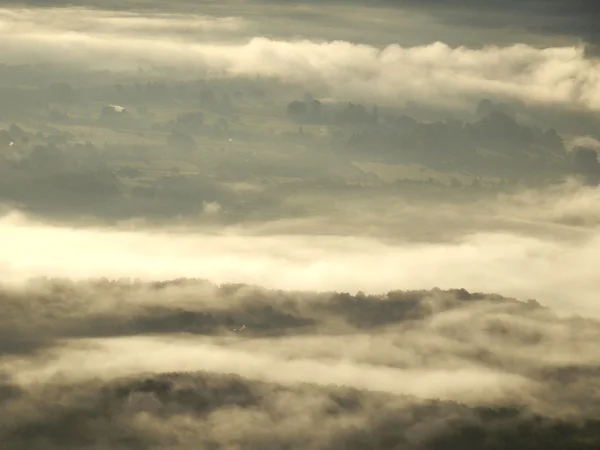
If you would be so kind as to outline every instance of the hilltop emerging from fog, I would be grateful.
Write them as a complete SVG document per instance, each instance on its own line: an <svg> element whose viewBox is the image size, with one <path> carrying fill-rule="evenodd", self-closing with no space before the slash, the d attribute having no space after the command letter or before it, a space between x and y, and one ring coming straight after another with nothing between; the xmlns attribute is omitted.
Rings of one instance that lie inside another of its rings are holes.
<svg viewBox="0 0 600 450"><path fill-rule="evenodd" d="M157 443L182 448L222 448L238 444L245 448L401 448L414 449L462 448L569 449L594 449L600 444L598 383L600 368L596 344L600 338L600 322L578 318L561 318L534 300L523 302L494 295L470 293L465 290L394 291L381 295L273 291L246 285L215 285L202 281L186 279L156 283L95 281L77 282L39 279L19 288L2 288L0 308L2 380L0 387L0 440L7 449L83 447L148 449Z"/></svg>

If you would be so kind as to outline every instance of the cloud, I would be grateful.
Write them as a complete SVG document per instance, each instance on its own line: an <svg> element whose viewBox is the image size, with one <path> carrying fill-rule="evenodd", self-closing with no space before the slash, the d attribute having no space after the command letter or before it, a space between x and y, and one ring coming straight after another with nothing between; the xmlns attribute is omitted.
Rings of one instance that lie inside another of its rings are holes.
<svg viewBox="0 0 600 450"><path fill-rule="evenodd" d="M284 359L254 350L244 351L198 342L175 339L167 341L163 338L157 339L130 338L118 340L104 340L90 346L84 341L81 349L66 350L56 355L56 359L45 364L34 360L29 364L8 364L7 369L16 374L14 378L19 384L40 383L57 376L73 380L127 376L143 373L202 371L235 374L252 379L258 379L286 385L305 383L327 386L331 384L425 398L457 399L476 401L483 398L488 401L501 400L512 391L518 392L527 385L527 380L515 375L503 374L480 368L411 370L402 370L349 361L320 361L312 359ZM328 345L324 338L322 345ZM134 355L146 355L141 358ZM271 368L266 373L265 367Z"/></svg>
<svg viewBox="0 0 600 450"><path fill-rule="evenodd" d="M33 447L42 440L45 449L59 449L67 445L108 449L132 447L146 449L169 445L183 449L203 447L210 448L235 448L241 446L269 449L289 448L352 449L366 448L385 450L391 444L401 444L404 449L419 449L439 445L448 446L458 444L463 448L484 439L492 445L502 446L517 442L520 448L526 448L528 438L518 431L524 428L538 441L556 442L560 445L595 443L597 436L592 423L582 425L551 417L545 417L517 408L491 409L446 402L411 402L401 398L360 392L348 389L305 386L287 387L254 382L238 377L200 373L196 374L171 374L141 379L130 378L108 383L84 383L65 386L57 383L23 392L7 386L21 395L7 409L0 409L4 415L11 406L13 411L0 436L7 449ZM586 450L592 446L577 446Z"/></svg>
<svg viewBox="0 0 600 450"><path fill-rule="evenodd" d="M595 256L600 249L598 191L570 185L541 191L532 191L488 201L481 205L467 205L454 211L415 205L403 210L403 205L387 204L388 215L380 215L375 204L364 208L361 215L348 218L346 236L327 234L339 232L317 217L315 222L250 226L215 231L137 228L126 230L88 227L74 228L40 223L21 215L8 214L0 222L0 231L6 240L0 258L0 269L3 279L18 282L37 276L54 276L78 279L93 277L138 277L145 280L166 279L181 277L200 277L216 282L239 282L262 285L270 288L383 292L393 289L447 288L464 287L486 292L497 292L521 298L537 298L560 310L598 313L596 294L600 286L595 270ZM456 227L452 237L428 242L408 242L396 239L383 240L361 235L348 234L368 224L384 232L393 228L394 222L408 215L413 219L406 227L431 228L431 232L444 236L446 227ZM491 223L495 228L485 229Z"/></svg>
<svg viewBox="0 0 600 450"><path fill-rule="evenodd" d="M411 397L453 399L473 403L526 401L541 409L567 398L550 394L538 397L548 383L560 382L558 369L570 369L574 375L600 364L595 346L600 328L597 322L578 319L563 319L533 302L524 303L494 295L471 294L466 291L393 291L384 296L272 291L249 286L231 285L218 286L191 280L157 284L100 283L96 282L75 283L58 280L32 283L18 290L3 288L1 328L11 331L1 342L2 372L18 385L26 388L55 380L74 383L116 379L146 373L201 371L236 374L251 379L292 386L303 382L321 386L338 385ZM38 340L35 353L17 345L32 333ZM582 395L577 386L572 386L571 396Z"/></svg>
<svg viewBox="0 0 600 450"><path fill-rule="evenodd" d="M469 234L458 240L425 243L379 240L364 237L299 234L272 233L267 229L228 229L219 234L183 229L150 229L141 224L128 231L104 228L71 228L43 223L13 212L0 220L0 232L5 239L0 262L4 284L0 292L0 419L0 441L9 448L35 448L34 435L49 449L93 443L99 448L116 448L123 442L146 449L175 442L184 449L200 445L224 447L243 442L264 448L281 448L282 444L307 448L388 448L390 443L418 449L434 441L448 445L473 445L474 434L500 446L526 439L518 430L528 429L537 440L557 440L550 430L562 426L560 445L595 441L594 427L584 421L598 416L600 361L597 346L600 335L596 303L598 288L595 261L599 246L598 224L593 221L569 229L572 235L548 234L533 236L510 231ZM587 218L595 215L594 190L572 184L487 200L485 214L506 215L541 225L562 221L565 214ZM472 291L493 291L537 298L544 305L555 306L560 314L531 301L521 301ZM481 226L473 204L458 212L476 228ZM88 277L139 277L147 281L88 281ZM286 289L282 291L221 282L242 281ZM201 276L217 283L187 280L161 281L179 276ZM434 221L442 222L448 211L426 208ZM432 287L468 287L464 290L394 290ZM67 280L29 280L34 275L67 277ZM379 295L345 294L359 289ZM464 428L467 437L455 437ZM308 292L335 289L343 292Z"/></svg>
<svg viewBox="0 0 600 450"><path fill-rule="evenodd" d="M591 136L580 136L575 138L574 138L567 143L567 148L572 151L575 147L583 147L593 149L600 152L600 141L599 141Z"/></svg>
<svg viewBox="0 0 600 450"><path fill-rule="evenodd" d="M121 33L127 35L136 35L149 36L153 33L158 32L165 36L196 32L238 31L244 28L245 24L244 19L237 17L217 17L194 14L161 13L157 12L143 15L136 12L91 10L70 7L72 8L23 9L12 9L7 8L0 10L4 31L19 31L25 29L41 29L51 32L73 32L105 34Z"/></svg>
<svg viewBox="0 0 600 450"><path fill-rule="evenodd" d="M0 60L11 62L62 62L89 68L136 69L141 66L187 68L199 75L205 71L214 75L235 76L254 76L258 74L328 90L334 97L365 100L387 104L401 104L412 101L440 106L465 107L484 96L516 100L538 105L547 105L596 111L600 110L600 62L586 59L583 47L559 47L540 49L521 44L503 47L490 46L478 49L451 47L440 42L428 45L405 47L393 44L383 48L341 41L277 40L259 36L246 38L244 42L228 40L217 34L198 36L184 33L176 37L163 31L191 25L183 18L167 16L112 16L107 13L94 13L69 10L51 13L48 21L42 9L24 13L19 10L3 10L0 23L0 38L6 43L0 51ZM192 23L205 28L230 30L238 27L239 19L203 19ZM140 27L129 27L131 20Z"/></svg>
<svg viewBox="0 0 600 450"><path fill-rule="evenodd" d="M44 222L7 208L0 214L0 424L0 442L3 449L124 448L328 449L523 448L598 448L600 376L597 257L600 248L600 207L597 190L570 183L453 205L380 197L340 202L320 215L219 229L176 226L154 227L134 219L120 227L76 226ZM320 88L333 98L402 103L412 99L438 106L464 106L483 95L567 108L598 110L598 65L576 47L538 49L527 45L470 49L442 45L376 47L359 43L260 37L246 19L168 14L93 11L70 9L4 10L0 15L0 56L5 61L58 62L80 68L137 69L138 65L184 67L221 76L254 77L255 73ZM199 204L204 214L220 216L220 203ZM412 233L431 232L431 239L411 240ZM231 188L240 192L257 188L239 183ZM298 194L289 203L315 202ZM184 280L178 277L200 277L212 281Z"/></svg>
<svg viewBox="0 0 600 450"><path fill-rule="evenodd" d="M217 202L208 202L204 201L202 205L202 210L204 214L211 215L215 215L219 214L222 208L220 204Z"/></svg>
<svg viewBox="0 0 600 450"><path fill-rule="evenodd" d="M520 442L526 437L517 431L521 425L540 441L552 426L564 425L561 444L585 438L595 444L597 436L582 425L598 413L598 355L596 347L600 325L594 320L561 318L534 303L523 303L493 295L471 294L465 291L434 291L392 292L385 296L284 292L236 285L217 286L191 280L149 284L73 283L55 280L2 291L0 326L16 325L13 335L32 328L50 348L38 347L36 352L13 355L0 352L0 420L0 439L7 448L35 447L35 440L43 440L44 448L94 444L98 448L117 448L122 441L144 449L174 441L183 449L206 445L228 446L240 441L266 448L280 448L280 444L326 448L388 448L390 443L403 443L405 448L421 448L428 442L456 443L456 430L477 428L491 442L504 439ZM208 313L218 320L219 312L249 325L244 333L224 329L190 334L190 314L199 325ZM285 314L316 319L316 324L300 330L286 325ZM156 313L157 306L176 315L180 334L159 327L170 320ZM284 326L281 334L259 334L276 321ZM96 336L101 321L114 327L103 336ZM119 335L118 326L130 320L130 334ZM144 321L155 324L153 330L138 327ZM371 445L385 438L386 446ZM473 436L467 435L463 443L470 443Z"/></svg>

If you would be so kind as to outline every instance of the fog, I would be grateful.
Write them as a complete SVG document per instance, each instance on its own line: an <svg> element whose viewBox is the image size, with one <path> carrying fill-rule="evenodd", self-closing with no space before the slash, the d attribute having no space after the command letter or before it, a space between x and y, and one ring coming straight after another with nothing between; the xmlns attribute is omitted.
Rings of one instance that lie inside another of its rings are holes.
<svg viewBox="0 0 600 450"><path fill-rule="evenodd" d="M126 447L235 445L229 440L240 440L247 446L337 448L387 447L383 437L418 448L432 448L436 442L454 445L471 445L480 438L462 434L472 426L491 446L514 440L524 449L532 443L522 431L525 426L542 442L579 443L596 438L597 391L599 323L589 319L560 317L533 301L525 303L495 295L471 294L464 290L396 291L380 296L274 291L242 285L216 285L190 280L159 284L50 281L38 280L25 286L4 288L2 321L3 423L3 443L51 449L67 443L76 447L122 445Z"/></svg>
<svg viewBox="0 0 600 450"><path fill-rule="evenodd" d="M170 67L194 72L221 73L231 76L269 76L288 82L312 84L328 90L334 98L402 105L408 101L426 102L438 106L464 107L483 96L493 95L498 98L523 101L529 103L600 110L600 62L585 59L583 46L537 48L526 44L492 46L476 49L449 46L442 42L410 47L395 44L379 47L341 40L323 42L300 37L291 40L245 35L243 18L231 17L152 15L147 17L121 13L117 16L78 9L39 11L9 9L1 12L0 38L5 42L0 58L12 62L28 63L32 61L83 65L95 69L136 70L140 67Z"/></svg>
<svg viewBox="0 0 600 450"><path fill-rule="evenodd" d="M447 241L418 242L398 236L381 240L371 236L344 236L331 233L325 224L312 222L292 226L281 223L193 230L188 227L148 229L138 223L129 229L88 227L71 228L37 222L15 213L6 215L0 222L0 230L5 241L0 263L3 279L17 283L41 276L78 279L101 278L117 279L130 277L146 280L200 277L218 283L248 283L276 289L381 293L400 287L404 289L469 287L478 291L497 292L516 297L540 299L557 310L584 313L599 312L596 297L599 286L595 263L600 246L598 198L593 191L582 189L536 205L538 199L522 196L521 205L529 205L522 217L512 215L517 224L519 219L528 226L470 232L477 227L477 216L468 216L469 227L464 235ZM446 222L453 226L441 211L422 219L421 226L432 225L426 221ZM589 221L587 226L564 226L559 221L569 216ZM354 224L356 228L373 221L367 215ZM497 199L496 215L503 216L503 201ZM555 228L543 229L553 219ZM299 234L302 227L311 234Z"/></svg>
<svg viewBox="0 0 600 450"><path fill-rule="evenodd" d="M600 64L593 18L597 10L580 2L504 2L500 6L467 0L400 2L241 0L233 2L150 1L100 2L88 0L72 5L65 2L0 1L0 448L5 449L339 449L596 449L600 444L600 321L598 259L600 252Z"/></svg>

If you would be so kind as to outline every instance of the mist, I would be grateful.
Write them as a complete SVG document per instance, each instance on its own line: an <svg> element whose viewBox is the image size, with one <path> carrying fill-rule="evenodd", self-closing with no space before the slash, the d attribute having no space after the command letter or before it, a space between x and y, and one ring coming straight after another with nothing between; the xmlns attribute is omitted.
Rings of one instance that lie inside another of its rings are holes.
<svg viewBox="0 0 600 450"><path fill-rule="evenodd" d="M407 236L337 235L320 222L278 223L203 229L150 227L138 224L129 229L88 227L72 228L35 221L14 213L6 215L0 222L0 229L5 240L0 263L3 279L19 284L31 278L47 276L83 280L91 278L136 278L147 281L180 278L203 278L218 283L246 283L274 289L382 293L400 287L404 289L468 287L482 292L501 292L509 296L540 299L557 310L581 313L598 313L596 295L599 286L594 263L600 244L597 198L584 190L557 197L543 205L530 206L525 217L512 217L522 227L508 226L483 231L475 216L468 217L470 227L463 228L461 236L445 240L416 241ZM587 226L561 225L560 220L570 216L589 222ZM457 227L439 212L427 219ZM501 217L506 200L497 200L496 214ZM354 226L358 228L375 220L363 216ZM536 202L522 193L522 204ZM428 226L424 218L421 226Z"/></svg>
<svg viewBox="0 0 600 450"><path fill-rule="evenodd" d="M290 40L247 35L243 18L201 16L113 14L76 9L58 10L10 10L1 11L1 38L5 41L0 58L10 62L29 63L33 62L59 63L96 70L106 69L135 71L141 68L163 67L167 70L186 71L238 77L262 75L288 82L315 85L339 100L364 101L368 99L382 104L401 105L409 101L430 102L435 106L465 107L483 96L493 95L498 98L565 108L575 107L595 111L600 109L599 62L585 58L583 46L559 46L540 49L523 43L502 46L490 45L475 50L461 46L451 47L442 42L406 47L396 44L379 47L343 40L314 40L299 36Z"/></svg>
<svg viewBox="0 0 600 450"><path fill-rule="evenodd" d="M0 446L4 449L336 449L597 449L600 442L600 314L597 263L600 252L600 68L594 6L530 1L485 5L470 0L401 2L241 0L230 3L144 0L113 3L88 0L74 5L63 2L0 2Z"/></svg>

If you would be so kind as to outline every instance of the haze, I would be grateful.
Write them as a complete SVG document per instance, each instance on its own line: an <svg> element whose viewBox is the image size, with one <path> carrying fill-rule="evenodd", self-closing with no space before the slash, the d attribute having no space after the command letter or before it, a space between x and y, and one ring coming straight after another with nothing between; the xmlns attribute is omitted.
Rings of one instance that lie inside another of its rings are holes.
<svg viewBox="0 0 600 450"><path fill-rule="evenodd" d="M135 1L111 2L87 0L74 4L60 1L0 2L0 447L8 449L499 449L597 449L600 445L600 317L598 265L600 252L600 33L600 9L591 2L438 0L362 1Z"/></svg>

